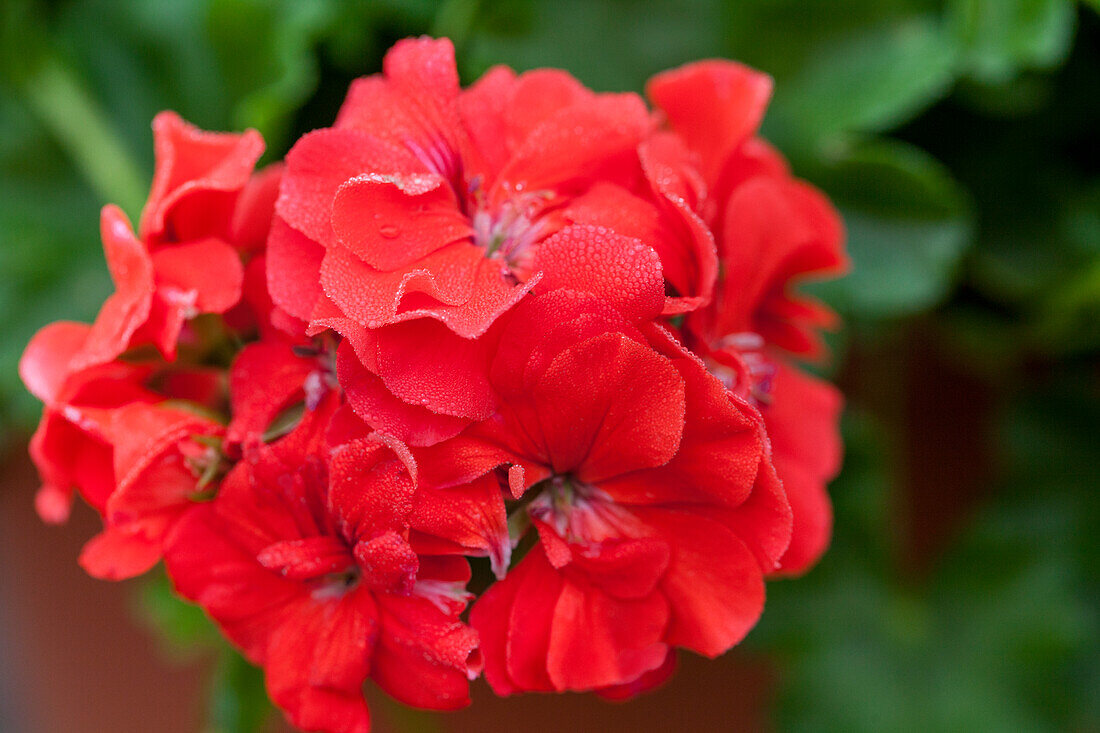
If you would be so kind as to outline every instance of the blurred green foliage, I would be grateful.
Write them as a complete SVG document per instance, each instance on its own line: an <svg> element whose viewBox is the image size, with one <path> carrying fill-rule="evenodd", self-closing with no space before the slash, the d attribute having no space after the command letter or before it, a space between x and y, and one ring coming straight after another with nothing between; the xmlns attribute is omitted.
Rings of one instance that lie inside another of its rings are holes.
<svg viewBox="0 0 1100 733"><path fill-rule="evenodd" d="M639 90L660 69L708 56L734 57L773 74L777 92L763 128L801 174L826 189L844 213L855 271L843 280L811 287L845 316L848 328L834 338L836 376L848 396L847 465L834 486L837 539L820 567L801 580L772 584L767 612L747 643L776 660L778 727L795 730L1100 730L1100 539L1100 471L1100 82L1100 3L1063 0L412 0L95 0L54 3L8 0L0 8L0 230L0 425L17 436L33 424L36 407L14 374L19 354L34 330L54 318L90 319L109 288L97 237L97 207L114 200L136 218L152 169L151 118L166 107L209 129L259 128L276 160L299 133L330 123L351 78L377 70L384 50L399 37L425 32L454 38L467 82L495 64L564 67L598 90ZM268 713L257 673L227 653L215 680L211 724L220 731L255 730ZM143 608L187 646L209 643L205 622L158 581L147 589Z"/></svg>

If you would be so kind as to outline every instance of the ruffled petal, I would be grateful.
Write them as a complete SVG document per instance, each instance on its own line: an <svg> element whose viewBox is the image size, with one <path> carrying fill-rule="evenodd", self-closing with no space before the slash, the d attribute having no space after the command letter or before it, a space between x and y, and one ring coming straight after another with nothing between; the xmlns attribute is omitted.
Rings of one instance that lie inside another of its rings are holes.
<svg viewBox="0 0 1100 733"><path fill-rule="evenodd" d="M254 166L264 149L264 142L258 131L250 130L242 134L212 133L203 131L185 122L174 112L162 112L153 121L154 143L157 165L149 198L143 210L139 228L142 239L150 243L175 242L210 236L223 237L228 235L233 206L240 191L248 182Z"/></svg>

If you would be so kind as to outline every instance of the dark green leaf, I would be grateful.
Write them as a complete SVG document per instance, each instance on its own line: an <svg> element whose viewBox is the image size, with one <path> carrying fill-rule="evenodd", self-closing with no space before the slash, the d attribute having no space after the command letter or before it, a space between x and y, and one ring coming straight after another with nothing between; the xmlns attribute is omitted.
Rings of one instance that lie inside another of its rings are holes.
<svg viewBox="0 0 1100 733"><path fill-rule="evenodd" d="M1060 63L1068 52L1072 39L1075 17L1074 3L1067 0L952 0L949 5L950 28L961 47L961 63L967 74L984 83L1002 84L1018 75L1021 70L1031 68L1047 69Z"/></svg>
<svg viewBox="0 0 1100 733"><path fill-rule="evenodd" d="M933 307L951 290L961 258L970 243L972 224L968 199L948 171L921 150L898 142L880 140L861 143L841 152L810 174L833 196L844 217L848 233L848 247L853 263L852 274L840 280L813 285L814 290L844 312L868 319L903 316Z"/></svg>

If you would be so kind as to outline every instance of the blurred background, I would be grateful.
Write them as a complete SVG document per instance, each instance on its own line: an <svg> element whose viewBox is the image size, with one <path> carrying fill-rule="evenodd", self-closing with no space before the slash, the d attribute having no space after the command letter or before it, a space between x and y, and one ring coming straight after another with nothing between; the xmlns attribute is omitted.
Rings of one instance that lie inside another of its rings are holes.
<svg viewBox="0 0 1100 733"><path fill-rule="evenodd" d="M163 579L113 585L88 579L75 564L79 548L98 522L85 508L64 528L44 527L32 512L35 477L24 452L39 407L17 381L16 361L33 331L54 318L90 320L110 288L97 234L99 206L111 200L136 218L152 174L151 118L168 107L205 129L259 128L273 161L303 132L331 123L350 79L379 70L384 49L403 36L427 33L453 38L467 83L493 64L564 67L598 90L638 90L655 71L710 55L739 59L774 75L778 84L763 132L789 156L796 172L829 192L845 217L855 272L842 281L809 286L845 316L828 370L847 393L845 470L831 487L836 507L835 540L823 562L803 579L771 583L765 617L744 644L714 663L684 655L679 676L657 692L622 706L579 695L498 700L479 682L471 709L443 718L403 710L372 692L377 731L630 731L689 730L988 731L1100 731L1100 4L1065 0L414 0L93 0L86 2L1 1L0 6L0 518L0 731L276 731L257 673L216 642L202 616L174 599Z"/></svg>

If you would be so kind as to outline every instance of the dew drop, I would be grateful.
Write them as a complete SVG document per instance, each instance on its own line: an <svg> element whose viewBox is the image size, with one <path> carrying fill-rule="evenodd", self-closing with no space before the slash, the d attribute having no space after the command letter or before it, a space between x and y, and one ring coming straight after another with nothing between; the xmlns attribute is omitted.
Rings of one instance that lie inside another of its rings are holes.
<svg viewBox="0 0 1100 733"><path fill-rule="evenodd" d="M379 233L384 237L390 239L396 238L398 236L399 232L398 228L393 225L388 224L380 226Z"/></svg>

